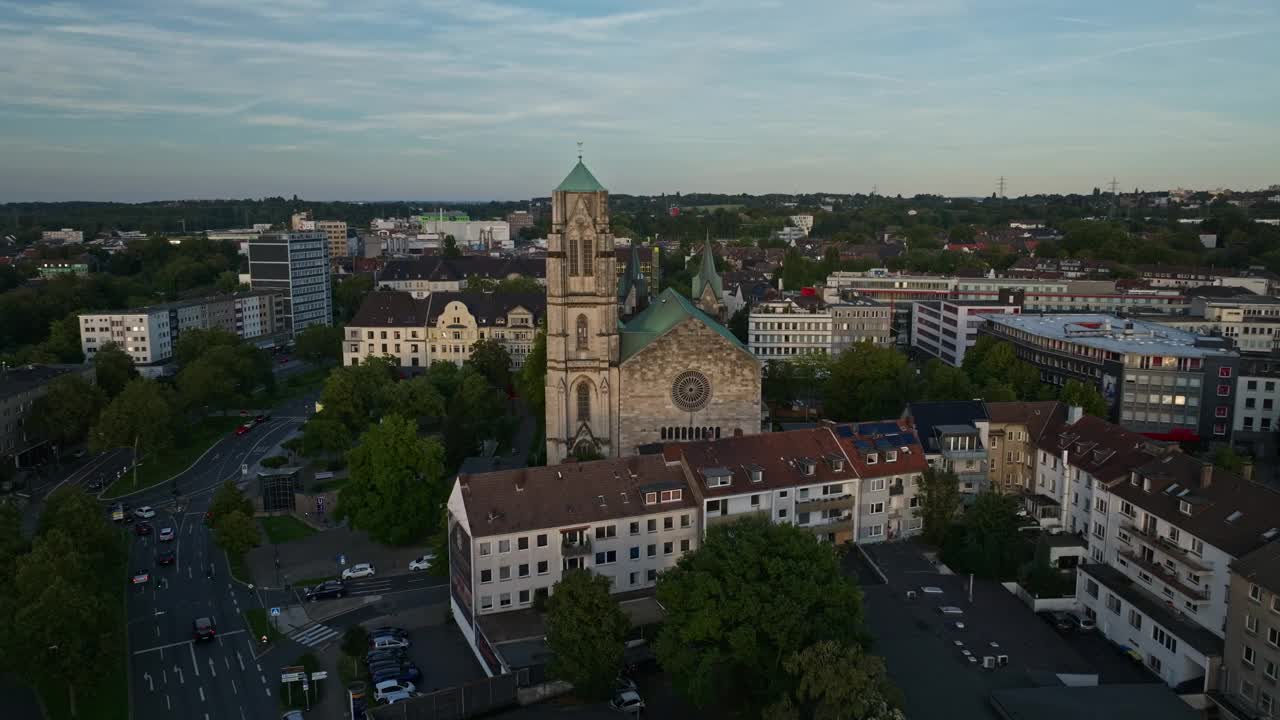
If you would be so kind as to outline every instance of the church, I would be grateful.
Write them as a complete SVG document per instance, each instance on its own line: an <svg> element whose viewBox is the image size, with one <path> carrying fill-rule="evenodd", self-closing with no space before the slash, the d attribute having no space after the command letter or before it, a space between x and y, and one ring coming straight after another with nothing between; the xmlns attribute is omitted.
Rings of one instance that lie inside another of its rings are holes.
<svg viewBox="0 0 1280 720"><path fill-rule="evenodd" d="M557 464L570 457L635 455L642 446L656 442L706 439L760 433L762 362L721 323L725 322L723 289L708 242L704 246L701 266L691 285L691 301L669 287L651 300L635 254L620 285L617 275L614 240L610 231L608 193L580 159L552 196L552 222L547 244L547 342L546 421L547 464Z"/></svg>

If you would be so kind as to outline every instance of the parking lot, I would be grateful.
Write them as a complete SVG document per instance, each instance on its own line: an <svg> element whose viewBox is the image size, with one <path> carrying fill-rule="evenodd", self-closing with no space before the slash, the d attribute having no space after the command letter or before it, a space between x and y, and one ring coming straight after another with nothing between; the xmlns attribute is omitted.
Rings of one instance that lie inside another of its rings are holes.
<svg viewBox="0 0 1280 720"><path fill-rule="evenodd" d="M1034 686L1066 675L1086 679L1097 674L1096 667L1018 599L996 583L974 580L970 597L969 578L943 573L922 555L922 547L911 542L867 546L868 554L888 579L885 584L862 585L867 625L875 641L873 651L884 657L892 679L905 692L907 717L930 718L987 719L996 717L988 704L989 693L998 688ZM1007 656L1007 665L990 669L983 668L983 658ZM962 614L944 616L939 607L957 607ZM923 587L937 588L940 592L923 593ZM916 591L915 599L908 599L907 590Z"/></svg>

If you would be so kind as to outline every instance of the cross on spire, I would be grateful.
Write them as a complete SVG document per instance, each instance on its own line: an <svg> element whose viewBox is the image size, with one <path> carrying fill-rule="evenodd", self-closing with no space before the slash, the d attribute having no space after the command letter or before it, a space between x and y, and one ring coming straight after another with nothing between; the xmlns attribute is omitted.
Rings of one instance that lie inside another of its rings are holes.
<svg viewBox="0 0 1280 720"><path fill-rule="evenodd" d="M578 140L577 145L578 152L577 156L580 163L582 161L583 153L582 151L583 147L583 142Z"/></svg>

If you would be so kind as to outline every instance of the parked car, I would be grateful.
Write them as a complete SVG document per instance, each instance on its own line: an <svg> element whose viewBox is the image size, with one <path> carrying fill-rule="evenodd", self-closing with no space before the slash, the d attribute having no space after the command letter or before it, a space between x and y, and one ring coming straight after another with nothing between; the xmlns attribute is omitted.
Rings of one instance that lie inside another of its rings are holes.
<svg viewBox="0 0 1280 720"><path fill-rule="evenodd" d="M301 710L290 710L281 716L281 720L304 720L304 716Z"/></svg>
<svg viewBox="0 0 1280 720"><path fill-rule="evenodd" d="M375 567L370 563L358 563L344 570L341 576L343 580L371 577L375 576Z"/></svg>
<svg viewBox="0 0 1280 720"><path fill-rule="evenodd" d="M138 518L145 519L149 519L155 517L156 513L150 506L141 506L134 511L134 515Z"/></svg>
<svg viewBox="0 0 1280 720"><path fill-rule="evenodd" d="M371 681L375 684L389 680L397 681L403 684L416 684L420 683L422 676L420 671L416 665L409 663L401 665L397 664L380 666L370 669L369 675Z"/></svg>
<svg viewBox="0 0 1280 720"><path fill-rule="evenodd" d="M254 418L254 422L257 424L263 423L271 419L271 414L259 414Z"/></svg>
<svg viewBox="0 0 1280 720"><path fill-rule="evenodd" d="M171 527L165 527L160 529L158 536L159 541L164 542L172 542L175 538L175 530Z"/></svg>
<svg viewBox="0 0 1280 720"><path fill-rule="evenodd" d="M388 695L395 693L411 693L416 691L416 687L411 683L403 683L393 680L388 680L375 684L375 700L380 701L385 701Z"/></svg>
<svg viewBox="0 0 1280 720"><path fill-rule="evenodd" d="M435 560L435 555L432 553L427 553L413 560L409 564L409 571L424 571L429 570L432 564Z"/></svg>
<svg viewBox="0 0 1280 720"><path fill-rule="evenodd" d="M151 535L152 531L152 526L146 522L140 523L134 526L134 531L136 535L141 536Z"/></svg>
<svg viewBox="0 0 1280 720"><path fill-rule="evenodd" d="M624 675L619 675L615 681L614 689L615 695L627 691L637 692L638 688L634 680Z"/></svg>
<svg viewBox="0 0 1280 720"><path fill-rule="evenodd" d="M1065 612L1059 611L1050 611L1042 614L1045 619L1058 631L1062 633L1068 633L1076 629L1077 624L1072 616Z"/></svg>
<svg viewBox="0 0 1280 720"><path fill-rule="evenodd" d="M403 648L396 647L394 648L385 648L370 651L365 658L366 665L372 664L389 659L400 661L406 660L407 656L407 651Z"/></svg>
<svg viewBox="0 0 1280 720"><path fill-rule="evenodd" d="M162 551L157 556L157 564L161 566L165 566L174 564L176 560L176 554L172 551Z"/></svg>
<svg viewBox="0 0 1280 720"><path fill-rule="evenodd" d="M416 696L417 692L399 691L388 693L382 697L381 702L390 705L410 699Z"/></svg>
<svg viewBox="0 0 1280 720"><path fill-rule="evenodd" d="M369 646L371 650L395 648L407 648L412 645L408 638L403 638L387 635L370 637Z"/></svg>
<svg viewBox="0 0 1280 720"><path fill-rule="evenodd" d="M333 580L329 580L307 589L304 595L305 601L315 601L320 599L335 598L341 598L345 592L345 586L341 581Z"/></svg>
<svg viewBox="0 0 1280 720"><path fill-rule="evenodd" d="M1079 630L1083 632L1090 632L1097 629L1096 621L1090 617L1084 616L1075 616L1074 619Z"/></svg>
<svg viewBox="0 0 1280 720"><path fill-rule="evenodd" d="M193 637L195 641L210 640L216 638L216 626L212 619L207 617L204 617L193 620Z"/></svg>
<svg viewBox="0 0 1280 720"><path fill-rule="evenodd" d="M146 584L149 580L149 572L146 570L138 570L133 575L131 579L132 584L137 585Z"/></svg>
<svg viewBox="0 0 1280 720"><path fill-rule="evenodd" d="M124 520L126 516L125 509L122 504L117 504L112 506L110 512L112 521L116 522L120 522Z"/></svg>
<svg viewBox="0 0 1280 720"><path fill-rule="evenodd" d="M237 436L241 436L246 434L252 429L252 425L248 423L244 423L237 427L233 433Z"/></svg>
<svg viewBox="0 0 1280 720"><path fill-rule="evenodd" d="M391 635L398 637L406 637L410 634L408 631L402 628L391 626L382 626L368 630L368 636Z"/></svg>
<svg viewBox="0 0 1280 720"><path fill-rule="evenodd" d="M645 703L638 693L632 690L628 690L616 694L609 704L612 709L623 712L634 713L639 713L644 709Z"/></svg>
<svg viewBox="0 0 1280 720"><path fill-rule="evenodd" d="M959 616L965 614L962 608L955 606L940 606L938 609L941 614L948 616Z"/></svg>

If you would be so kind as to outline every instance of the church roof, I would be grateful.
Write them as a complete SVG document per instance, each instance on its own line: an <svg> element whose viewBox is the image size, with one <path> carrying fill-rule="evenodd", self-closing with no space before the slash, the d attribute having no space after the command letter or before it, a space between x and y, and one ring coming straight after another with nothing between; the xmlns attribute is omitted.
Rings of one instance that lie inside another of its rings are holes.
<svg viewBox="0 0 1280 720"><path fill-rule="evenodd" d="M656 340L681 322L689 318L696 319L728 340L743 351L750 352L745 345L724 326L717 322L695 306L692 302L671 288L667 288L643 311L632 318L621 329L621 360L625 361Z"/></svg>
<svg viewBox="0 0 1280 720"><path fill-rule="evenodd" d="M723 287L721 278L715 269L715 263L711 243L708 238L703 247L702 262L699 270L692 280L692 297L700 299L706 286L710 286L716 299L723 298Z"/></svg>
<svg viewBox="0 0 1280 720"><path fill-rule="evenodd" d="M576 165L555 190L563 192L598 192L606 190L579 159Z"/></svg>
<svg viewBox="0 0 1280 720"><path fill-rule="evenodd" d="M637 298L642 298L648 295L647 283L640 269L640 257L638 247L634 243L631 247L630 258L627 264L627 268L619 287L618 294L620 298L625 298L633 287L636 289Z"/></svg>

